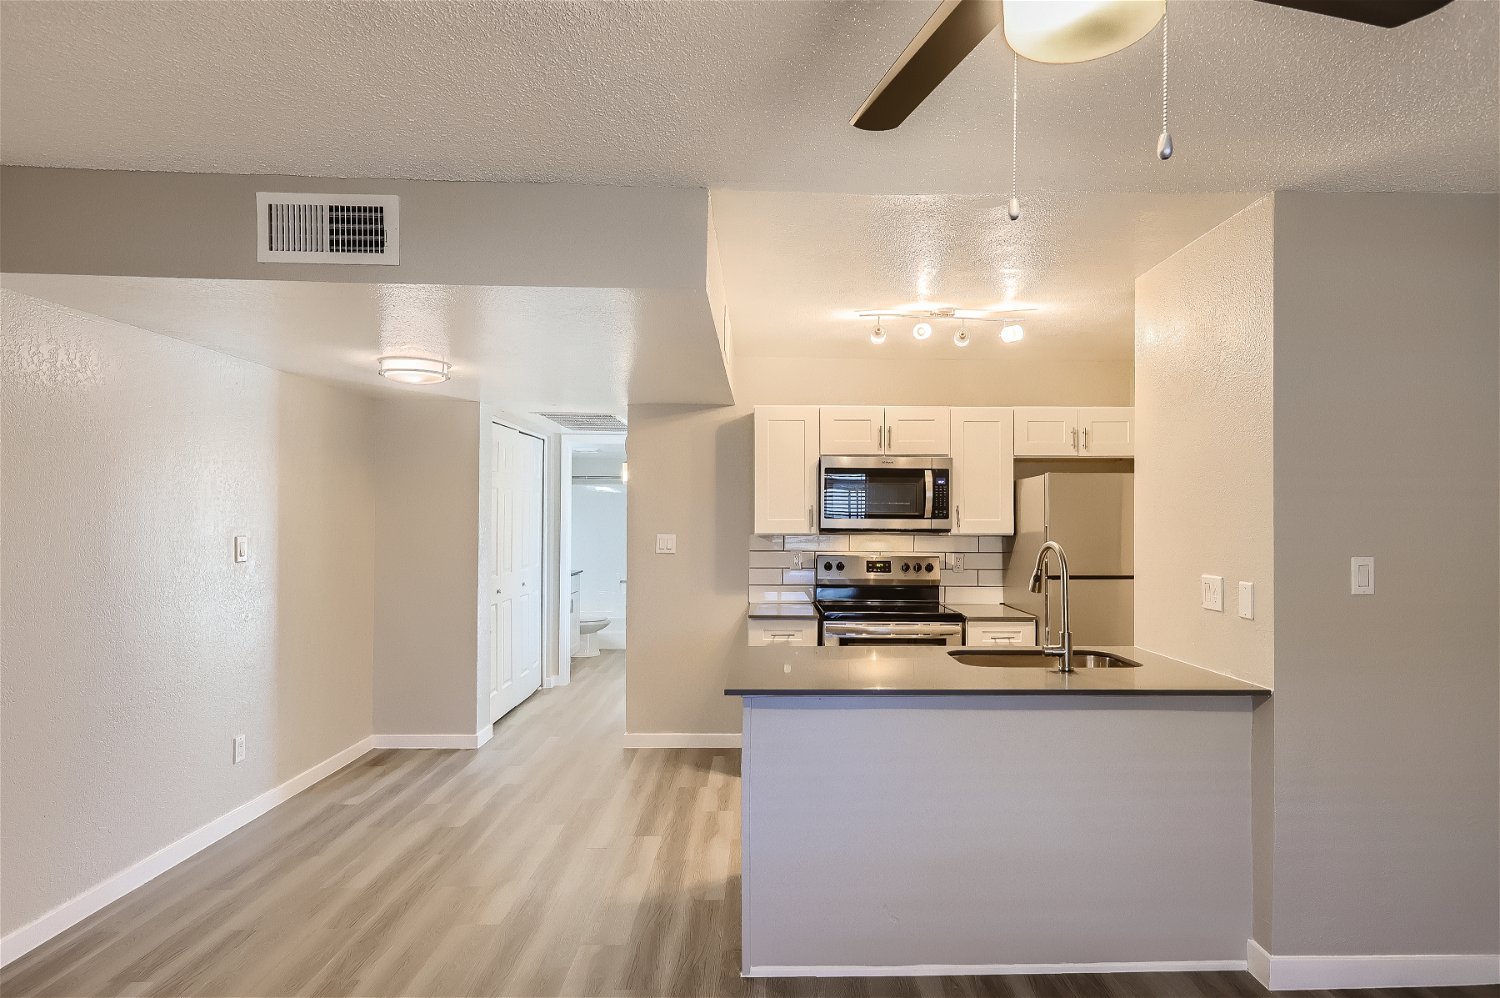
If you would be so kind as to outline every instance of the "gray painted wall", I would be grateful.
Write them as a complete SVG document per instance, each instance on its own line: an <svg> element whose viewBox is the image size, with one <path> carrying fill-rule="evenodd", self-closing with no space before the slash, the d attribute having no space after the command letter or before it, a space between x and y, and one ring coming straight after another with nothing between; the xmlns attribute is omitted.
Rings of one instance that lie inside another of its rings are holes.
<svg viewBox="0 0 1500 998"><path fill-rule="evenodd" d="M1500 935L1500 658L1496 611L1500 590L1496 509L1500 506L1500 381L1500 305L1497 301L1497 202L1495 196L1282 194L1275 207L1275 553L1277 597L1274 735L1274 867L1269 938L1257 938L1273 954L1495 953ZM1349 596L1349 559L1353 554L1377 557L1375 596Z"/></svg>
<svg viewBox="0 0 1500 998"><path fill-rule="evenodd" d="M4 648L0 833L4 901L0 932L8 933L370 735L373 619L374 406L369 397L6 291L3 300L1 520L4 526L0 645ZM232 562L232 536L249 536L249 561ZM232 764L231 738L246 734L246 761Z"/></svg>

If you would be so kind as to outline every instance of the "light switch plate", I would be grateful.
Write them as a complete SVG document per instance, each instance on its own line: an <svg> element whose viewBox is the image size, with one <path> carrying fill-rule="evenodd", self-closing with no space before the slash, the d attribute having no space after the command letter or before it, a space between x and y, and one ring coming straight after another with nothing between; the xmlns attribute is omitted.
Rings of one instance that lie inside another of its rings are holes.
<svg viewBox="0 0 1500 998"><path fill-rule="evenodd" d="M233 561L236 563L244 563L248 561L248 537L245 535L236 535L233 540Z"/></svg>
<svg viewBox="0 0 1500 998"><path fill-rule="evenodd" d="M1371 556L1357 556L1351 558L1350 568L1351 572L1350 595L1369 595L1375 593L1375 559Z"/></svg>
<svg viewBox="0 0 1500 998"><path fill-rule="evenodd" d="M233 763L236 764L243 762L246 756L246 736L243 734L239 734L233 737Z"/></svg>
<svg viewBox="0 0 1500 998"><path fill-rule="evenodd" d="M676 554L676 534L657 534L655 550L657 554Z"/></svg>
<svg viewBox="0 0 1500 998"><path fill-rule="evenodd" d="M1204 575L1201 579L1200 591L1202 608L1210 611L1222 612L1224 607L1223 598L1223 577L1218 576Z"/></svg>
<svg viewBox="0 0 1500 998"><path fill-rule="evenodd" d="M1241 619L1254 620L1254 584L1250 582L1239 582L1238 587L1238 614Z"/></svg>

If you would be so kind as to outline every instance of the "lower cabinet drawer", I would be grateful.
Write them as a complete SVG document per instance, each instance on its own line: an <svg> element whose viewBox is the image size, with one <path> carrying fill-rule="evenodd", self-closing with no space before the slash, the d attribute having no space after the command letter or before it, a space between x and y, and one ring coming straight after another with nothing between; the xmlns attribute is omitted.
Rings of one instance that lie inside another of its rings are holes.
<svg viewBox="0 0 1500 998"><path fill-rule="evenodd" d="M749 623L749 646L778 645L805 645L816 646L818 641L818 628L816 619L798 620L752 619Z"/></svg>
<svg viewBox="0 0 1500 998"><path fill-rule="evenodd" d="M1036 642L1035 624L1031 622L988 622L981 621L967 623L965 644L971 646L1034 646Z"/></svg>

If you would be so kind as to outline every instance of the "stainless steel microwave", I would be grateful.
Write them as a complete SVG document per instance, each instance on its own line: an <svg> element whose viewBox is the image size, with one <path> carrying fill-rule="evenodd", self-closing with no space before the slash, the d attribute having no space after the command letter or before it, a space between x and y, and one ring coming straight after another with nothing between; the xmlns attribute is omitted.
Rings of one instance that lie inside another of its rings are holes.
<svg viewBox="0 0 1500 998"><path fill-rule="evenodd" d="M945 532L951 530L950 502L952 479L952 460L940 457L899 457L871 455L867 456L823 456L820 461L820 531L879 531L884 530Z"/></svg>

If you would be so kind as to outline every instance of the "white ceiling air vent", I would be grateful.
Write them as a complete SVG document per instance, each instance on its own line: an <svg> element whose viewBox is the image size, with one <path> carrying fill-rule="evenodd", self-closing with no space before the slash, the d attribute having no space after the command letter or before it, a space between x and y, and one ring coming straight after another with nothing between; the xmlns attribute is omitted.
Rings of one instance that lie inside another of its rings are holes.
<svg viewBox="0 0 1500 998"><path fill-rule="evenodd" d="M567 429L584 432L624 432L627 428L626 424L613 415L593 413L574 413L540 412L535 414L550 420Z"/></svg>
<svg viewBox="0 0 1500 998"><path fill-rule="evenodd" d="M257 261L264 263L305 263L398 265L399 261L399 196L389 195L336 195L257 192Z"/></svg>

